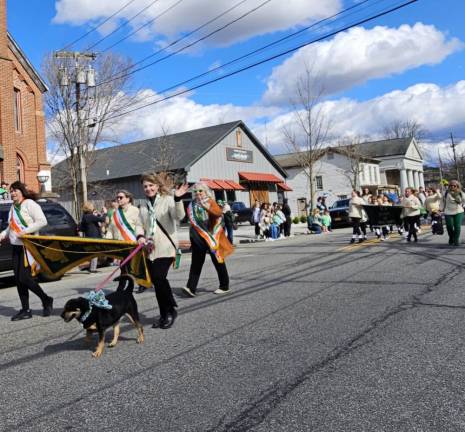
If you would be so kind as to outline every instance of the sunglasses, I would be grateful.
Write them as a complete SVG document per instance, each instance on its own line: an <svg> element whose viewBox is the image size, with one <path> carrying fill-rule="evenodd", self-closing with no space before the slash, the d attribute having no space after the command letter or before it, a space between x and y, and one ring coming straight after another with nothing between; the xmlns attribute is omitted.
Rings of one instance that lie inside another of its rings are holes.
<svg viewBox="0 0 465 432"><path fill-rule="evenodd" d="M194 189L193 192L196 193L200 193L205 191L202 189Z"/></svg>
<svg viewBox="0 0 465 432"><path fill-rule="evenodd" d="M117 196L116 199L118 200L126 198L125 196Z"/></svg>

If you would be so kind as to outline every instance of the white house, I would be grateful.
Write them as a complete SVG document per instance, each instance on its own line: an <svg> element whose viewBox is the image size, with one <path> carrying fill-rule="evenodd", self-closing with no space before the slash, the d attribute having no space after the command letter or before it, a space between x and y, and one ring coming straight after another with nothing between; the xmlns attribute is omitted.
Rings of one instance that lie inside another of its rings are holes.
<svg viewBox="0 0 465 432"><path fill-rule="evenodd" d="M327 197L327 203L330 204L338 199L348 198L353 188L352 183L354 182L361 187L369 187L372 192L376 191L380 184L381 177L379 167L380 161L375 159L361 157L357 169L352 169L353 164L347 155L337 148L328 148L314 166L315 178L316 196L322 195ZM286 193L293 215L301 215L305 214L310 201L310 182L308 176L298 162L298 156L295 152L291 154L276 155L275 158L288 174L287 183L292 190ZM354 171L358 171L358 177L356 180Z"/></svg>
<svg viewBox="0 0 465 432"><path fill-rule="evenodd" d="M359 188L368 187L373 194L388 190L399 193L409 186L417 189L421 186L424 187L423 160L418 144L414 138L402 138L361 143L354 146L354 153L360 156L360 173L357 183ZM326 195L328 203L350 196L352 185L350 179L352 175L351 161L345 153L345 146L327 149L322 157L315 165L315 179L317 195ZM277 155L274 157L288 173L287 184L294 190L287 193L292 212L297 215L304 214L310 200L310 190L308 177L298 162L297 153Z"/></svg>

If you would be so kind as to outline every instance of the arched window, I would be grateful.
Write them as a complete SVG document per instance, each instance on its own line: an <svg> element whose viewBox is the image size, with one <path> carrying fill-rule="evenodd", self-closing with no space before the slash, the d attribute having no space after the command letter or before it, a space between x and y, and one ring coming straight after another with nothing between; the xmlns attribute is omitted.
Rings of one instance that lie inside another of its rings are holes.
<svg viewBox="0 0 465 432"><path fill-rule="evenodd" d="M17 180L23 182L25 181L24 168L24 163L22 159L18 154L16 160L17 165L16 170L17 176Z"/></svg>

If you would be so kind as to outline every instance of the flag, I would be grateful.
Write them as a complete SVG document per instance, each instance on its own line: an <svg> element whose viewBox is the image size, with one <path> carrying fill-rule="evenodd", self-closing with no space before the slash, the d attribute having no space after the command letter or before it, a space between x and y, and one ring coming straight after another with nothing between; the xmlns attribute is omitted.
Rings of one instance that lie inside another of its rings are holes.
<svg viewBox="0 0 465 432"><path fill-rule="evenodd" d="M59 277L82 263L90 261L92 258L105 256L120 260L124 260L138 244L132 241L106 240L108 239L55 236L25 235L22 239L26 248L37 262L40 264L40 271L50 277ZM146 266L144 250L133 257L127 266L129 274L135 277L137 283L146 287L151 287L151 282L150 277Z"/></svg>

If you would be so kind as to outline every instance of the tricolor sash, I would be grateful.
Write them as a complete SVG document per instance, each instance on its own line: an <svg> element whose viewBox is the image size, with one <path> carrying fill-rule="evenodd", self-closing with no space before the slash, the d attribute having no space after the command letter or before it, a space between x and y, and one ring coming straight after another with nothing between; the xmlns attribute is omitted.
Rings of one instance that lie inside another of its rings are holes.
<svg viewBox="0 0 465 432"><path fill-rule="evenodd" d="M113 212L113 222L119 232L121 236L124 241L136 241L136 235L133 227L129 223L126 219L124 213L123 209L119 208Z"/></svg>
<svg viewBox="0 0 465 432"><path fill-rule="evenodd" d="M210 249L212 253L214 253L219 263L224 263L224 257L220 253L219 248L219 244L220 236L223 231L223 227L222 223L221 218L218 218L211 232L202 226L202 221L197 214L197 210L204 210L203 208L199 208L191 202L188 207L187 210L188 215L191 225L195 230L205 241Z"/></svg>
<svg viewBox="0 0 465 432"><path fill-rule="evenodd" d="M21 214L20 210L20 206L12 205L9 215L9 228L17 234L18 234L28 227L28 226ZM40 266L37 262L33 257L27 248L25 247L24 259L25 261L25 267L30 266L32 275L35 276L40 270Z"/></svg>

